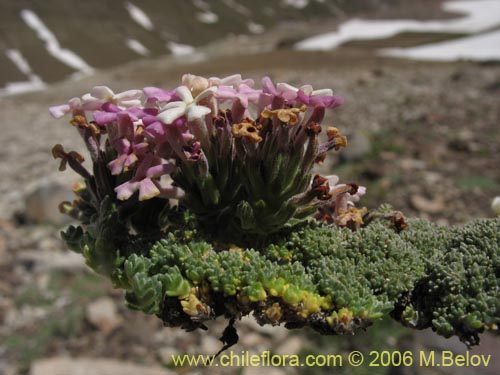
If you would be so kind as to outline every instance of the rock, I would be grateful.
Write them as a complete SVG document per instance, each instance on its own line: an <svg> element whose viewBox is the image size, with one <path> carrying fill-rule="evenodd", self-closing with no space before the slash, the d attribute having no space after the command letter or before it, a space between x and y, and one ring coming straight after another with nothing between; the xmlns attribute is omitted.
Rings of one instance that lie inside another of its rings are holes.
<svg viewBox="0 0 500 375"><path fill-rule="evenodd" d="M275 351L276 354L283 355L288 355L297 354L303 347L305 343L305 339L298 336L291 336L280 345Z"/></svg>
<svg viewBox="0 0 500 375"><path fill-rule="evenodd" d="M70 188L61 184L49 181L44 181L32 189L25 197L25 211L26 219L30 222L46 224L51 224L57 226L61 226L73 220L70 217L59 212L58 205L64 201L72 201L74 198L74 194Z"/></svg>
<svg viewBox="0 0 500 375"><path fill-rule="evenodd" d="M3 366L0 363L0 373L4 375L18 375L19 373L17 368L16 367L7 365Z"/></svg>
<svg viewBox="0 0 500 375"><path fill-rule="evenodd" d="M0 237L0 264L3 264L3 259L5 259L7 252L7 241L2 237Z"/></svg>
<svg viewBox="0 0 500 375"><path fill-rule="evenodd" d="M416 159L408 158L401 158L398 163L402 170L407 171L405 172L416 170L424 170L426 165L424 161Z"/></svg>
<svg viewBox="0 0 500 375"><path fill-rule="evenodd" d="M371 142L368 136L362 133L358 133L347 137L347 147L343 148L339 154L341 159L348 162L352 162L361 160L367 156L371 152L372 148Z"/></svg>
<svg viewBox="0 0 500 375"><path fill-rule="evenodd" d="M263 367L259 366L255 367L245 367L242 373L242 375L260 375L264 372L267 375L286 375L287 373L286 371L280 368L274 367L264 367L265 370L263 372Z"/></svg>
<svg viewBox="0 0 500 375"><path fill-rule="evenodd" d="M116 305L112 299L108 297L102 297L91 303L87 307L86 312L86 316L89 322L100 330L105 334L108 334L114 330L118 326L122 323L122 319L117 313Z"/></svg>
<svg viewBox="0 0 500 375"><path fill-rule="evenodd" d="M245 333L240 335L240 339L239 343L245 347L246 349L255 347L265 342L264 338L259 334L254 332L248 332L250 333Z"/></svg>
<svg viewBox="0 0 500 375"><path fill-rule="evenodd" d="M418 210L425 213L432 214L443 212L445 205L443 199L438 197L432 200L426 198L420 195L414 195L410 197L410 201L413 207Z"/></svg>
<svg viewBox="0 0 500 375"><path fill-rule="evenodd" d="M216 353L221 349L223 345L221 341L212 336L208 335L203 335L201 344L200 348L200 352L207 355L211 355Z"/></svg>
<svg viewBox="0 0 500 375"><path fill-rule="evenodd" d="M175 372L156 366L151 366L139 365L134 363L121 361L110 359L84 358L56 357L53 358L38 360L33 363L30 370L30 375L119 375L175 375Z"/></svg>
<svg viewBox="0 0 500 375"><path fill-rule="evenodd" d="M492 201L491 206L492 211L496 214L494 215L500 216L500 196L496 196Z"/></svg>
<svg viewBox="0 0 500 375"><path fill-rule="evenodd" d="M16 229L12 223L6 220L0 219L0 265L7 264L10 260L10 256L8 252L8 244L10 236L8 235L13 233Z"/></svg>
<svg viewBox="0 0 500 375"><path fill-rule="evenodd" d="M176 348L170 346L166 346L159 349L158 349L157 353L158 357L162 364L167 364L172 362L172 356L178 355L182 353Z"/></svg>
<svg viewBox="0 0 500 375"><path fill-rule="evenodd" d="M42 272L56 270L63 270L69 272L83 270L87 269L84 259L81 255L70 251L61 252L33 250L25 250L27 251L22 251L16 254L16 261L18 262L25 263L34 269L35 272Z"/></svg>

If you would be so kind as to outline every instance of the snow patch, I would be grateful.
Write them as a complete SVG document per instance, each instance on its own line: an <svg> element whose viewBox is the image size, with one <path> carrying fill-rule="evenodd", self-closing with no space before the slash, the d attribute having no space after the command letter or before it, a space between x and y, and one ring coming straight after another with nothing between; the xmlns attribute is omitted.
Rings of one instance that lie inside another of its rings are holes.
<svg viewBox="0 0 500 375"><path fill-rule="evenodd" d="M487 30L500 24L500 0L477 0L475 1L453 1L444 3L443 7L445 11L463 13L464 17L453 19L437 21L393 20L371 20L353 19L341 24L337 31L319 35L306 39L296 44L295 47L300 50L326 50L333 49L348 41L355 40L381 39L391 37L402 32L424 32L473 33Z"/></svg>
<svg viewBox="0 0 500 375"><path fill-rule="evenodd" d="M309 0L282 0L282 3L283 5L293 7L297 9L303 9L308 6L309 2Z"/></svg>
<svg viewBox="0 0 500 375"><path fill-rule="evenodd" d="M149 31L153 30L154 28L153 22L151 20L147 14L141 9L135 5L129 2L127 2L126 4L125 2L125 7L128 12L130 16L134 21L145 29Z"/></svg>
<svg viewBox="0 0 500 375"><path fill-rule="evenodd" d="M197 14L197 18L200 22L208 24L212 24L217 23L219 19L218 15L214 13L209 11L205 11Z"/></svg>
<svg viewBox="0 0 500 375"><path fill-rule="evenodd" d="M128 38L126 42L127 47L129 48L138 54L142 56L146 56L150 55L150 52L148 48L144 46L141 42L135 39Z"/></svg>
<svg viewBox="0 0 500 375"><path fill-rule="evenodd" d="M72 51L61 47L56 37L37 15L32 11L28 9L23 9L20 14L20 15L23 20L31 29L35 31L39 39L45 43L46 50L54 57L63 63L72 68L85 74L90 74L95 70L90 66L84 60Z"/></svg>
<svg viewBox="0 0 500 375"><path fill-rule="evenodd" d="M195 52L195 48L192 46L178 43L171 41L167 43L167 48L171 51L173 55L180 56L193 54Z"/></svg>
<svg viewBox="0 0 500 375"><path fill-rule="evenodd" d="M381 50L381 54L386 56L406 58L421 60L448 61L463 60L475 60L479 61L496 60L500 60L500 30L487 33L463 38L455 40L430 44L411 48L394 48Z"/></svg>
<svg viewBox="0 0 500 375"><path fill-rule="evenodd" d="M247 23L247 27L250 32L254 34L260 34L264 32L265 31L265 27L263 25L255 23L256 22L250 21L251 22Z"/></svg>
<svg viewBox="0 0 500 375"><path fill-rule="evenodd" d="M233 10L238 13L239 13L244 16L248 17L252 15L252 11L248 8L241 4L236 2L235 0L222 0L222 1L225 5Z"/></svg>
<svg viewBox="0 0 500 375"><path fill-rule="evenodd" d="M46 88L46 84L42 81L40 77L33 72L28 62L19 50L15 49L9 49L5 51L6 56L11 60L22 73L26 75L28 79L27 81L7 83L3 88L0 88L0 97L10 95L20 94L22 93L42 90Z"/></svg>
<svg viewBox="0 0 500 375"><path fill-rule="evenodd" d="M209 11L210 9L210 4L207 2L203 0L193 0L192 2L194 6L202 10Z"/></svg>

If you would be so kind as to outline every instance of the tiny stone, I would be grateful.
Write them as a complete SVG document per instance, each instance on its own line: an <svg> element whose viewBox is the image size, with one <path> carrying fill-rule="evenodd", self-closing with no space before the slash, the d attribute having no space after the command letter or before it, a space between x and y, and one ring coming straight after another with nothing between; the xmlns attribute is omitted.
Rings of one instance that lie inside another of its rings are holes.
<svg viewBox="0 0 500 375"><path fill-rule="evenodd" d="M443 212L445 206L444 202L441 198L437 198L432 200L426 198L420 195L413 195L410 199L412 206L416 209L422 212L430 214L434 214L438 213Z"/></svg>
<svg viewBox="0 0 500 375"><path fill-rule="evenodd" d="M299 336L291 336L281 345L275 350L276 354L283 355L288 355L297 354L303 347L305 342L304 338L300 338Z"/></svg>
<svg viewBox="0 0 500 375"><path fill-rule="evenodd" d="M70 188L58 183L46 181L37 186L25 196L25 211L26 217L30 222L48 224L59 226L66 224L72 220L69 216L61 214L58 209L58 205L64 201L71 201L74 199L74 195Z"/></svg>
<svg viewBox="0 0 500 375"><path fill-rule="evenodd" d="M45 272L54 270L77 271L87 269L84 259L81 255L70 251L60 252L41 250L29 250L20 252L19 253L15 260L23 264L33 264L34 266L35 272Z"/></svg>
<svg viewBox="0 0 500 375"><path fill-rule="evenodd" d="M222 342L215 338L215 337L209 335L205 335L202 337L202 341L200 346L200 350L202 354L206 354L209 355L217 353L222 347L223 346Z"/></svg>
<svg viewBox="0 0 500 375"><path fill-rule="evenodd" d="M113 375L117 374L124 375L171 375L176 374L169 370L156 366L152 366L138 365L134 363L121 361L110 359L84 358L54 357L53 358L38 360L33 363L30 370L30 375L82 375L86 374L99 375Z"/></svg>
<svg viewBox="0 0 500 375"><path fill-rule="evenodd" d="M87 313L86 315L89 322L106 334L110 333L114 329L122 323L122 319L117 313L116 306L114 302L111 298L107 297L103 297L91 303L87 307Z"/></svg>
<svg viewBox="0 0 500 375"><path fill-rule="evenodd" d="M369 137L362 133L358 133L347 137L347 147L343 148L340 152L340 156L342 160L350 162L362 160L364 158L370 153L372 148L371 143Z"/></svg>
<svg viewBox="0 0 500 375"><path fill-rule="evenodd" d="M242 371L242 375L262 375L263 371L262 367L258 366L256 367L245 367L243 373ZM268 375L286 375L287 373L282 369L275 367L265 367L265 374Z"/></svg>
<svg viewBox="0 0 500 375"><path fill-rule="evenodd" d="M182 353L176 348L170 346L166 346L159 349L158 349L157 353L158 357L162 364L167 364L172 362L172 356L176 356Z"/></svg>
<svg viewBox="0 0 500 375"><path fill-rule="evenodd" d="M253 332L248 332L250 333L240 334L240 342L246 349L255 347L256 346L266 341L260 334Z"/></svg>

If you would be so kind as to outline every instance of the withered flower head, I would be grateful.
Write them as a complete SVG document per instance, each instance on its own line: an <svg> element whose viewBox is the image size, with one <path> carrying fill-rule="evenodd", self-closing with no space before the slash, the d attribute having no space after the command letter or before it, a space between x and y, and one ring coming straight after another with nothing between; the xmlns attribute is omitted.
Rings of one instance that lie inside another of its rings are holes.
<svg viewBox="0 0 500 375"><path fill-rule="evenodd" d="M352 230L357 230L364 223L363 218L367 211L366 207L358 209L354 207L350 207L346 210L342 209L339 210L339 215L335 218L335 222L338 226L342 227L346 227Z"/></svg>
<svg viewBox="0 0 500 375"><path fill-rule="evenodd" d="M253 143L258 143L262 141L262 137L259 134L259 130L257 126L255 126L253 122L247 120L238 124L234 124L232 127L232 133L235 138L245 138L249 139Z"/></svg>
<svg viewBox="0 0 500 375"><path fill-rule="evenodd" d="M297 124L299 119L298 114L305 111L308 107L304 105L299 108L288 108L273 110L265 109L261 114L262 117L267 119L273 116L277 116L280 121L284 123L287 123L292 126Z"/></svg>
<svg viewBox="0 0 500 375"><path fill-rule="evenodd" d="M328 127L327 132L327 136L329 141L333 140L334 142L333 147L331 147L337 151L342 147L346 147L347 145L347 138L341 134L337 128L335 127Z"/></svg>

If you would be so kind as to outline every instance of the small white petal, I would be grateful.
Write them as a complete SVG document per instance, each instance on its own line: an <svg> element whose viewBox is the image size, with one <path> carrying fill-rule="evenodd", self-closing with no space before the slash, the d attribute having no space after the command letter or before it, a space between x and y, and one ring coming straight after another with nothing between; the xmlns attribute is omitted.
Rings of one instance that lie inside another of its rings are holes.
<svg viewBox="0 0 500 375"><path fill-rule="evenodd" d="M112 99L114 97L114 93L109 87L105 86L97 86L93 87L90 94L95 98L107 101Z"/></svg>
<svg viewBox="0 0 500 375"><path fill-rule="evenodd" d="M279 91L286 92L297 92L298 90L299 89L287 83L277 83L276 87Z"/></svg>
<svg viewBox="0 0 500 375"><path fill-rule="evenodd" d="M330 89L322 89L318 90L313 90L311 94L317 96L331 96L333 95L333 91Z"/></svg>
<svg viewBox="0 0 500 375"><path fill-rule="evenodd" d="M157 118L161 121L166 124L170 124L177 119L185 114L186 107L178 107L176 108L172 108L165 111L157 115Z"/></svg>
<svg viewBox="0 0 500 375"><path fill-rule="evenodd" d="M212 111L211 110L210 108L203 106L193 105L188 107L187 116L187 118L188 122L192 121L196 119L201 119Z"/></svg>
<svg viewBox="0 0 500 375"><path fill-rule="evenodd" d="M333 188L339 181L339 177L336 175L328 175L324 177L328 180L328 181L330 188Z"/></svg>
<svg viewBox="0 0 500 375"><path fill-rule="evenodd" d="M237 86L241 83L242 79L241 74L235 74L221 79L219 84L231 86Z"/></svg>
<svg viewBox="0 0 500 375"><path fill-rule="evenodd" d="M60 118L70 112L70 106L67 104L63 104L65 105L61 105L50 107L49 110L50 114L55 118Z"/></svg>
<svg viewBox="0 0 500 375"><path fill-rule="evenodd" d="M73 98L71 98L68 102L69 107L72 109L81 109L82 107L82 103L80 99L81 98L75 97Z"/></svg>
<svg viewBox="0 0 500 375"><path fill-rule="evenodd" d="M161 108L161 112L162 111L174 108L186 108L186 103L182 101L176 101L168 103Z"/></svg>
<svg viewBox="0 0 500 375"><path fill-rule="evenodd" d="M195 98L195 102L198 102L212 95L218 91L218 89L216 86L212 86L203 91Z"/></svg>
<svg viewBox="0 0 500 375"><path fill-rule="evenodd" d="M143 94L142 90L128 90L114 95L114 98L118 101L138 100L142 99L142 94Z"/></svg>
<svg viewBox="0 0 500 375"><path fill-rule="evenodd" d="M134 99L135 100L123 100L118 102L118 105L122 107L128 108L135 107L141 107L143 101Z"/></svg>
<svg viewBox="0 0 500 375"><path fill-rule="evenodd" d="M84 103L88 103L100 101L100 100L96 98L89 93L82 95L82 102Z"/></svg>
<svg viewBox="0 0 500 375"><path fill-rule="evenodd" d="M181 98L182 101L186 103L190 103L193 102L193 98L191 92L188 87L184 86L179 86L176 90L177 95Z"/></svg>
<svg viewBox="0 0 500 375"><path fill-rule="evenodd" d="M313 91L313 87L310 85L304 85L299 88L299 89L307 95L311 95Z"/></svg>

